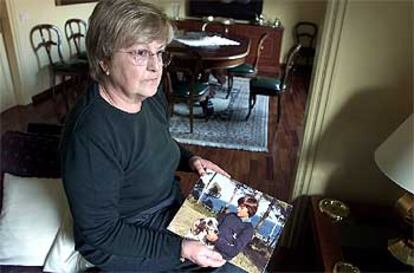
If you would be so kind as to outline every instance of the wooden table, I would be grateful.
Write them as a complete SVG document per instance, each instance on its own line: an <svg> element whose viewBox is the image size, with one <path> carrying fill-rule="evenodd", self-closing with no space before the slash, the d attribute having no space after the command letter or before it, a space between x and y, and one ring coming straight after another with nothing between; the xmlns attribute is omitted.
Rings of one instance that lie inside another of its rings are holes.
<svg viewBox="0 0 414 273"><path fill-rule="evenodd" d="M256 52L259 39L265 33L269 34L268 38L265 40L258 65L258 75L263 76L270 76L274 77L280 73L280 62L279 64L284 30L282 26L278 27L264 26L238 22L227 26L229 35L238 35L250 38L251 47L250 45L250 52L246 58L246 62L252 64L256 57ZM204 22L200 19L190 18L182 19L175 21L176 28L183 31L200 31ZM223 29L221 25L217 24L212 24L208 26L208 30L222 33Z"/></svg>
<svg viewBox="0 0 414 273"><path fill-rule="evenodd" d="M335 223L328 217L319 211L318 204L322 197L320 196L311 196L311 226L313 231L316 250L319 254L324 272L331 272L336 262L343 261L352 264L357 267L363 272L411 272L410 268L397 260L391 255L387 249L387 241L400 235L399 223L394 212L393 207L370 204L350 203L346 202L350 209L350 215L341 222Z"/></svg>
<svg viewBox="0 0 414 273"><path fill-rule="evenodd" d="M281 241L276 250L268 268L269 272L332 272L335 264L340 261L352 264L357 267L363 272L413 272L412 268L400 262L390 254L387 248L387 241L398 236L401 232L398 220L393 212L393 207L373 204L354 203L343 201L350 207L350 215L346 218L339 222L334 222L327 216L320 212L318 205L323 196L300 196L293 202L294 208L282 236Z"/></svg>
<svg viewBox="0 0 414 273"><path fill-rule="evenodd" d="M182 51L184 48L192 51L197 53L201 57L202 61L202 70L221 69L226 69L238 66L239 65L245 63L245 62L250 50L250 39L246 37L234 35L229 35L225 38L240 42L240 45L234 46L219 46L197 47L185 45L181 43L174 40L167 48L167 50L173 53L176 50Z"/></svg>

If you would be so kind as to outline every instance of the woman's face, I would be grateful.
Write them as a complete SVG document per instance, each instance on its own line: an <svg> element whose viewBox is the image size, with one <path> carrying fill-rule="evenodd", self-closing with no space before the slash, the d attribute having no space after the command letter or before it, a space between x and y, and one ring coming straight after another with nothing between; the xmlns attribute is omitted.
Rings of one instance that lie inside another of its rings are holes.
<svg viewBox="0 0 414 273"><path fill-rule="evenodd" d="M248 209L244 206L238 206L237 211L237 216L241 218L249 218Z"/></svg>
<svg viewBox="0 0 414 273"><path fill-rule="evenodd" d="M142 100L148 97L154 96L161 79L163 66L162 62L159 57L159 53L165 50L165 43L157 41L146 44L136 44L127 48L122 48L114 53L110 61L102 63L104 70L108 68L109 74L109 84L110 89L127 99ZM140 62L137 63L133 52L140 54ZM144 53L149 53L147 58L142 58L143 54ZM142 62L143 59L147 61Z"/></svg>

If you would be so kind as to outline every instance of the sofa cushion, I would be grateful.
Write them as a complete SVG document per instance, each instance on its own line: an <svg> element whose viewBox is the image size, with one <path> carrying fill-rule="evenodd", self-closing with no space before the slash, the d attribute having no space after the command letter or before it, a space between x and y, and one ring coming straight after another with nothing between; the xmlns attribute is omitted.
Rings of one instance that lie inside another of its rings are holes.
<svg viewBox="0 0 414 273"><path fill-rule="evenodd" d="M19 177L5 173L4 178L4 184L3 207L0 216L0 264L13 265L36 266L42 266L44 263L62 220L62 214L67 202L63 189L62 183L60 179L25 177Z"/></svg>
<svg viewBox="0 0 414 273"><path fill-rule="evenodd" d="M43 270L45 272L73 273L83 272L87 269L93 267L93 265L83 258L81 254L75 249L75 245L73 233L73 220L70 212L68 208L67 208L64 214L64 218L46 259Z"/></svg>
<svg viewBox="0 0 414 273"><path fill-rule="evenodd" d="M2 208L3 178L3 174L7 172L8 173L23 177L60 177L60 167L58 153L59 138L55 136L46 136L15 131L8 131L1 136L0 163L1 170L0 181L0 212Z"/></svg>

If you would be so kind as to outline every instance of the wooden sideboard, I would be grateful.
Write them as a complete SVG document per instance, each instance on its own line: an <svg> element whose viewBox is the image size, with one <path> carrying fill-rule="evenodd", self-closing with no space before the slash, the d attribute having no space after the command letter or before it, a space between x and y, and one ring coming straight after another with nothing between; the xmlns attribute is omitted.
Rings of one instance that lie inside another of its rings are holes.
<svg viewBox="0 0 414 273"><path fill-rule="evenodd" d="M271 35L265 40L263 47L263 51L260 58L259 67L259 75L276 76L280 71L280 63L279 63L282 39L284 29L281 27L272 28L274 27L235 23L237 24L228 25L228 33L243 36L249 37L251 41L251 45L250 52L247 58L247 63L253 63L256 54L258 41L260 37L263 33L267 32ZM202 20L186 19L175 21L177 28L188 31L200 31L203 24ZM217 24L210 24L207 30L213 32L223 32L223 27Z"/></svg>

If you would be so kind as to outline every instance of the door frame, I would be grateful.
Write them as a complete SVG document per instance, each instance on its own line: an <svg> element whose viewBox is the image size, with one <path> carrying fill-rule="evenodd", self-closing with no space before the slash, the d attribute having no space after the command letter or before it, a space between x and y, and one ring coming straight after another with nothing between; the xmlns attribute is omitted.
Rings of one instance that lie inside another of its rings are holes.
<svg viewBox="0 0 414 273"><path fill-rule="evenodd" d="M346 10L347 10L348 0L338 0L332 1L328 0L323 26L323 31L320 45L316 53L316 66L312 74L310 93L305 113L305 124L303 140L300 149L296 175L291 196L291 200L301 195L308 195L312 182L312 174L314 169L316 156L324 123L328 102L331 94L332 82L335 76L338 52L339 48Z"/></svg>

